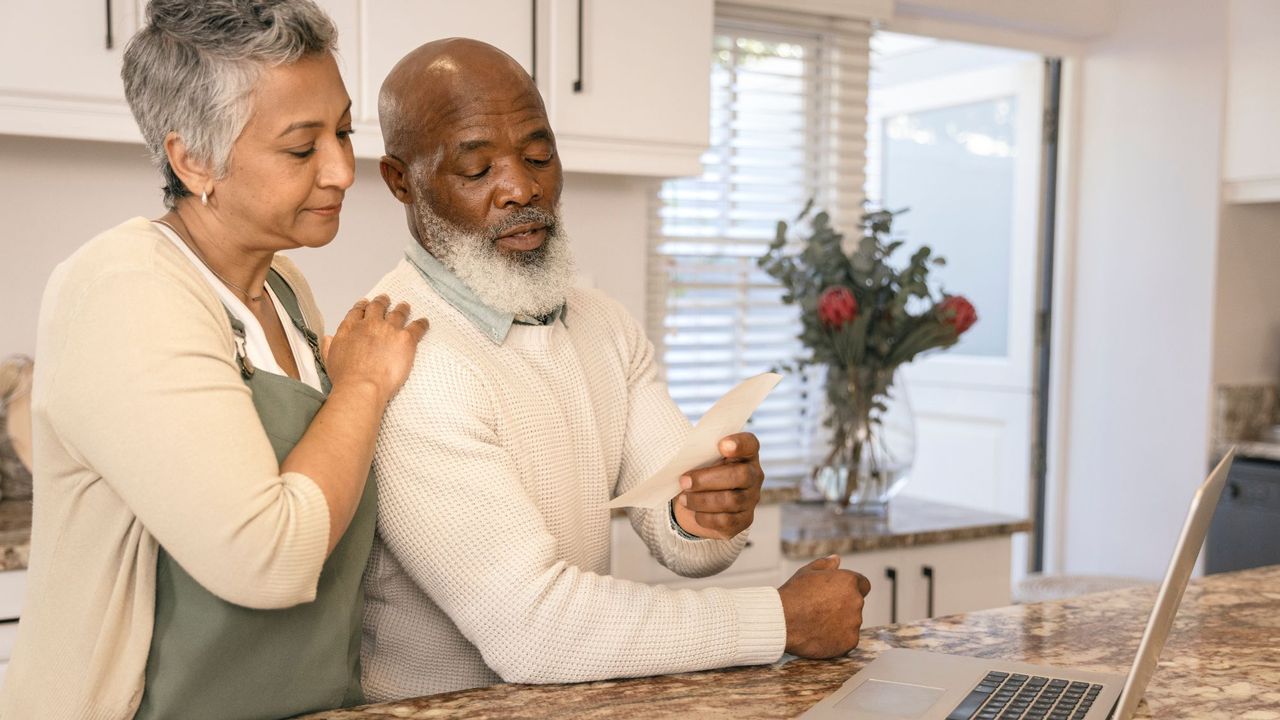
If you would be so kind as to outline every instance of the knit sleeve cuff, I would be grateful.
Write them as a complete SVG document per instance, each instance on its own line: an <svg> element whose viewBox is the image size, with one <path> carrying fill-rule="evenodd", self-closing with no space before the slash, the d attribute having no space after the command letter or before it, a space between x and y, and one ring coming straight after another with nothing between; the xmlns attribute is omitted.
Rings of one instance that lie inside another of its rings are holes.
<svg viewBox="0 0 1280 720"><path fill-rule="evenodd" d="M705 539L687 532L679 524L675 515L674 508L674 500L668 502L668 515L670 527L679 537L685 540L696 541Z"/></svg>
<svg viewBox="0 0 1280 720"><path fill-rule="evenodd" d="M744 531L734 538L723 540L697 537L684 532L671 518L670 511L659 510L649 511L650 527L662 551L657 556L664 566L683 577L704 577L716 574L731 566L745 546L749 537L750 529Z"/></svg>
<svg viewBox="0 0 1280 720"><path fill-rule="evenodd" d="M737 615L738 648L732 665L754 665L767 664L777 661L784 653L786 641L786 624L780 597L776 589L767 587L737 589L730 591Z"/></svg>

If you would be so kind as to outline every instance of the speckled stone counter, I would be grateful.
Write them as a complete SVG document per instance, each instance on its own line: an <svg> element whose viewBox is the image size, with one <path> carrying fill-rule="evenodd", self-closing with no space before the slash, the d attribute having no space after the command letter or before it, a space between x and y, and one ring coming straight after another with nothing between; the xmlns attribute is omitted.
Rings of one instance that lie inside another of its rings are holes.
<svg viewBox="0 0 1280 720"><path fill-rule="evenodd" d="M28 500L0 500L0 571L23 569L27 567L30 550L30 543L32 520L32 502Z"/></svg>
<svg viewBox="0 0 1280 720"><path fill-rule="evenodd" d="M783 507L781 538L783 556L794 559L809 559L831 554L843 554L971 540L1032 530L1033 525L1028 520L903 496L890 501L887 515L880 517L836 514L820 504L790 504Z"/></svg>
<svg viewBox="0 0 1280 720"><path fill-rule="evenodd" d="M419 699L306 716L336 720L455 718L459 720L557 718L685 718L737 720L795 717L832 692L886 647L916 648L983 657L1065 665L1085 670L1127 673L1156 593L1153 588L1137 588L1062 601L997 609L867 630L859 649L847 657L831 661L796 660L778 665L575 685L500 685ZM1197 579L1189 587L1159 667L1137 712L1138 718L1216 720L1280 720L1280 566Z"/></svg>

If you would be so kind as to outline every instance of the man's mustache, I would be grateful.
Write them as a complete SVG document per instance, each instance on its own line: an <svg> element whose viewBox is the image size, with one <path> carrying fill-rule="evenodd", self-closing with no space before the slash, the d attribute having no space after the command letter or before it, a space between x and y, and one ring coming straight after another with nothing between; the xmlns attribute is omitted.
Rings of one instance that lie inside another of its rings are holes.
<svg viewBox="0 0 1280 720"><path fill-rule="evenodd" d="M558 227L559 219L557 214L534 206L526 206L515 211L508 217L485 230L489 240L494 241L505 235L513 228L530 223L536 223L544 225L549 236L554 235Z"/></svg>

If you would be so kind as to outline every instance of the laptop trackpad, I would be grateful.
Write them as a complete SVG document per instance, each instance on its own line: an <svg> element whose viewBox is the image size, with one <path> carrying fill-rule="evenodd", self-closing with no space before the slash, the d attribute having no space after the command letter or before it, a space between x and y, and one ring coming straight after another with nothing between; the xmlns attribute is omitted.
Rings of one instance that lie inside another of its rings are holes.
<svg viewBox="0 0 1280 720"><path fill-rule="evenodd" d="M858 711L889 717L916 718L923 716L946 691L940 688L869 679L838 702L833 709L849 712Z"/></svg>

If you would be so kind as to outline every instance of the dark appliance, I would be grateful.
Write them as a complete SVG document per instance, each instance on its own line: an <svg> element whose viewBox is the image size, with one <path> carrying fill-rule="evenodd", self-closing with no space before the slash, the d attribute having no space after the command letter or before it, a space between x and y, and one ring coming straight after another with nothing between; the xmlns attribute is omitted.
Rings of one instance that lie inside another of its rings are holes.
<svg viewBox="0 0 1280 720"><path fill-rule="evenodd" d="M1237 458L1233 464L1209 530L1205 553L1205 573L1210 574L1280 564L1280 462L1254 458Z"/></svg>

